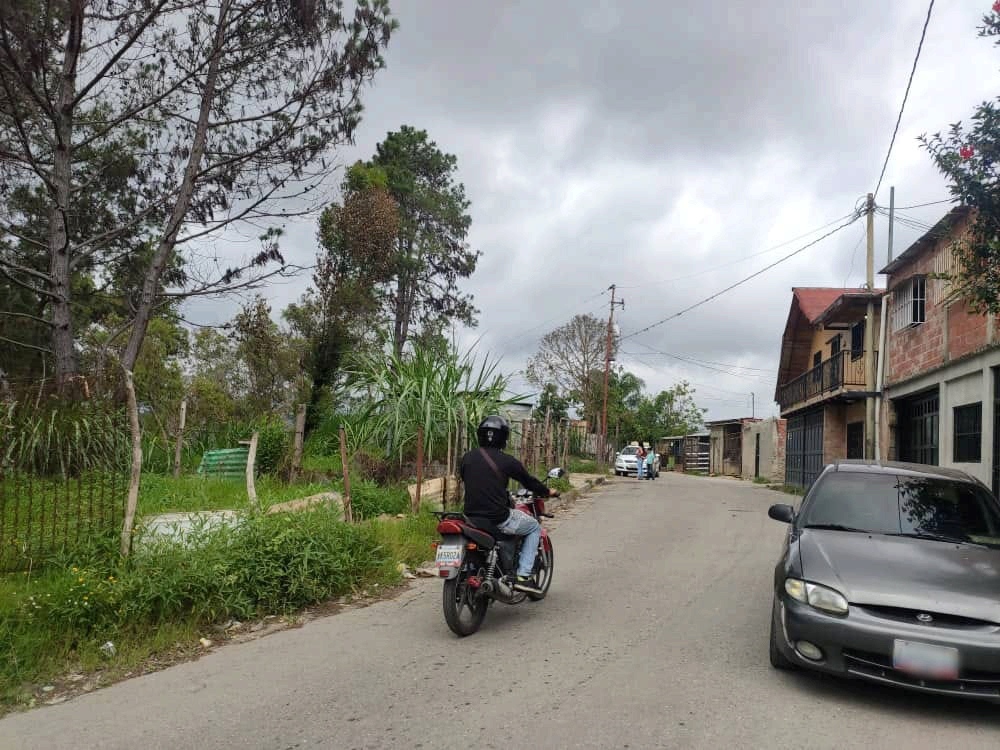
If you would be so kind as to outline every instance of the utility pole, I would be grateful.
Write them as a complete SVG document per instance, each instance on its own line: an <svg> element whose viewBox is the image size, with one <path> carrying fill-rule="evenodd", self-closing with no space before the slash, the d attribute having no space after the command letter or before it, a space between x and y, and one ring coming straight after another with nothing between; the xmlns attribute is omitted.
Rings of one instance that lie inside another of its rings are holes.
<svg viewBox="0 0 1000 750"><path fill-rule="evenodd" d="M875 378L874 337L874 304L873 297L868 298L865 326L865 369L866 411L864 457L868 460L875 460L875 412L876 408L874 392L876 387ZM870 192L867 196L866 214L867 218L867 288L870 293L874 291L874 196Z"/></svg>
<svg viewBox="0 0 1000 750"><path fill-rule="evenodd" d="M755 396L754 392L751 392L750 397L751 395L751 418L755 418Z"/></svg>
<svg viewBox="0 0 1000 750"><path fill-rule="evenodd" d="M603 386L603 401L601 421L601 430L599 442L600 452L599 465L603 467L606 454L607 426L607 411L609 376L613 330L613 319L615 306L620 305L624 310L624 300L615 301L616 285L612 284L609 288L611 292L610 310L607 329L605 362Z"/></svg>

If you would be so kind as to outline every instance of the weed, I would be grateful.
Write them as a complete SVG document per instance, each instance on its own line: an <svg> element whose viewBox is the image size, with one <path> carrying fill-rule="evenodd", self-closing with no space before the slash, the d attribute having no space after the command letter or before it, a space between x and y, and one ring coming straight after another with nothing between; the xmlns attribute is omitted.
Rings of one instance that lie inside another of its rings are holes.
<svg viewBox="0 0 1000 750"><path fill-rule="evenodd" d="M231 618L243 620L267 614L286 614L375 583L391 583L398 580L397 562L415 566L429 558L436 520L431 514L351 525L341 522L338 511L320 506L310 511L245 517L239 527L194 531L202 537L183 547L158 541L124 561L113 554L113 544L96 546L43 571L0 577L0 702L9 705L21 702L31 686L72 669L91 669L100 664L121 670L179 641L190 640L199 628ZM108 640L116 644L115 656L104 655L99 647Z"/></svg>

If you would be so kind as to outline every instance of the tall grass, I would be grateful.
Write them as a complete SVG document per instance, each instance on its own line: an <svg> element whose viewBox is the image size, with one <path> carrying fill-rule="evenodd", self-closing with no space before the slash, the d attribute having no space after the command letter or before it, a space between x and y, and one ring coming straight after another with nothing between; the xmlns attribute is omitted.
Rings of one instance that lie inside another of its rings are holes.
<svg viewBox="0 0 1000 750"><path fill-rule="evenodd" d="M58 476L64 478L86 472L128 467L130 452L129 436L124 408L102 399L78 401L48 398L35 403L28 399L5 402L0 407L0 470L17 470L43 476Z"/></svg>
<svg viewBox="0 0 1000 750"><path fill-rule="evenodd" d="M35 574L0 577L0 701L10 704L24 699L30 687L67 671L95 666L124 666L165 645L162 634L189 639L212 624L234 618L242 621L268 614L287 614L377 583L398 581L397 563L416 565L428 558L437 520L429 514L403 520L345 524L334 510L321 507L311 511L246 517L240 527L195 531L184 548L164 542L151 543L124 562L114 554L114 538L62 559L60 565ZM102 657L99 646L109 640L117 645L117 657Z"/></svg>

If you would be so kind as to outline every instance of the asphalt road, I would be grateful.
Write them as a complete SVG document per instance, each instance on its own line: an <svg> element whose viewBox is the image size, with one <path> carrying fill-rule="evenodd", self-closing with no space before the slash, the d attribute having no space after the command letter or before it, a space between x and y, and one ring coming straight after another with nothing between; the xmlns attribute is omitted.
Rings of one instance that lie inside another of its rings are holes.
<svg viewBox="0 0 1000 750"><path fill-rule="evenodd" d="M319 620L245 644L224 647L199 660L113 686L57 706L45 707L0 720L0 748L350 748L838 748L996 748L1000 742L1000 709L991 705L940 699L824 677L776 672L769 667L766 645L772 572L783 528L766 517L766 507L783 497L766 489L732 481L663 474L656 482L618 480L567 510L554 522L555 574L549 597L542 603L492 608L480 633L460 641L448 631L440 612L440 583L424 579L396 599Z"/></svg>

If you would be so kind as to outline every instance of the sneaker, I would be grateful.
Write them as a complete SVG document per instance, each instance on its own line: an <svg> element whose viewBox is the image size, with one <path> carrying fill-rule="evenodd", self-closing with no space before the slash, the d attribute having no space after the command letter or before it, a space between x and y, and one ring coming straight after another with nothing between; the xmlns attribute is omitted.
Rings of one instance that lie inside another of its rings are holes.
<svg viewBox="0 0 1000 750"><path fill-rule="evenodd" d="M543 592L537 585L532 577L526 576L518 576L513 586L514 589L525 593L541 595Z"/></svg>

